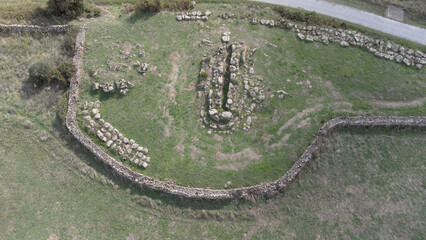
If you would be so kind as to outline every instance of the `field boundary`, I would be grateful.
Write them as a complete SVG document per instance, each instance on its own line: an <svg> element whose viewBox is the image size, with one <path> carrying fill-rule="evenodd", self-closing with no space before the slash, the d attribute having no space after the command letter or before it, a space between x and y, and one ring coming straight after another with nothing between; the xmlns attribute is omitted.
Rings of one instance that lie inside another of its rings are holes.
<svg viewBox="0 0 426 240"><path fill-rule="evenodd" d="M362 116L352 117L337 117L325 123L314 137L311 143L299 159L295 163L289 171L276 181L263 183L254 186L231 189L215 190L216 189L195 188L180 186L173 183L158 180L133 171L109 155L98 146L78 128L77 117L79 86L81 78L85 36L86 23L80 29L76 39L76 45L73 63L76 67L77 71L71 80L66 121L66 125L72 135L85 147L106 165L112 168L114 172L136 184L142 187L160 191L173 195L186 198L205 199L214 199L218 200L248 198L260 198L274 195L287 188L311 159L318 154L325 142L325 138L336 129L344 127L386 127L409 128L426 128L426 117L422 116L399 117L397 116L372 116L366 117Z"/></svg>
<svg viewBox="0 0 426 240"><path fill-rule="evenodd" d="M28 32L26 33L33 32L38 32L45 33L49 32L64 33L68 31L69 27L69 25L51 25L47 26L27 25L17 25L19 24L8 25L0 24L0 33L9 33L14 32L12 33L17 33Z"/></svg>

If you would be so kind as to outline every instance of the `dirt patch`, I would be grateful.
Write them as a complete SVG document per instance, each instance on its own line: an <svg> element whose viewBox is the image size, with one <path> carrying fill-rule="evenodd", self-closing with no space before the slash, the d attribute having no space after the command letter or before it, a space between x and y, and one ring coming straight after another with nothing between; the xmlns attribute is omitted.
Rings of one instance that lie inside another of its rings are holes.
<svg viewBox="0 0 426 240"><path fill-rule="evenodd" d="M177 52L173 52L170 56L172 60L172 71L169 76L169 79L172 81L164 86L169 88L169 90L168 95L172 103L176 104L175 100L176 94L175 85L177 84L179 68L178 70L178 61L180 57L180 56ZM169 111L167 107L164 107L163 115L167 118L168 118L168 122L166 127L165 125L165 130L164 135L165 137L169 137L171 136L170 129L174 119L171 115L170 117Z"/></svg>
<svg viewBox="0 0 426 240"><path fill-rule="evenodd" d="M159 47L157 43L153 43L151 47L152 50L157 50Z"/></svg>
<svg viewBox="0 0 426 240"><path fill-rule="evenodd" d="M426 101L426 97L421 98L410 101L393 101L395 102L389 101L373 101L372 103L377 106L382 107L394 108L405 107L409 107L422 106Z"/></svg>
<svg viewBox="0 0 426 240"><path fill-rule="evenodd" d="M166 137L170 137L171 135L171 131L170 129L172 124L174 120L173 116L170 115L169 112L168 108L165 105L163 108L163 114L168 120L167 125L165 127L164 132L164 136Z"/></svg>
<svg viewBox="0 0 426 240"><path fill-rule="evenodd" d="M304 110L301 112L297 113L294 117L290 119L280 127L281 128L277 131L277 135L281 135L283 131L289 127L289 126L293 125L296 120L300 119L313 112L319 110L322 106L322 104L318 104L311 108L308 108Z"/></svg>
<svg viewBox="0 0 426 240"><path fill-rule="evenodd" d="M125 55L129 55L131 50L133 47L130 43L124 43L123 48L123 52Z"/></svg>
<svg viewBox="0 0 426 240"><path fill-rule="evenodd" d="M307 119L303 119L297 126L297 128L302 128L306 127L309 123L310 119L311 120L310 118L305 118Z"/></svg>
<svg viewBox="0 0 426 240"><path fill-rule="evenodd" d="M49 240L57 240L60 238L54 234L51 234L48 239Z"/></svg>
<svg viewBox="0 0 426 240"><path fill-rule="evenodd" d="M270 148L274 149L277 148L284 146L286 146L288 140L291 135L292 134L288 133L284 135L278 142L271 145L270 144Z"/></svg>
<svg viewBox="0 0 426 240"><path fill-rule="evenodd" d="M192 145L191 144L190 149L191 149L190 156L193 161L197 161L201 160L199 158L202 153L198 148Z"/></svg>
<svg viewBox="0 0 426 240"><path fill-rule="evenodd" d="M174 147L174 150L181 153L184 153L185 147L182 143L180 143Z"/></svg>
<svg viewBox="0 0 426 240"><path fill-rule="evenodd" d="M320 84L325 86L326 87L331 91L331 96L332 94L333 98L342 98L342 96L340 92L335 88L331 81L324 80L320 77L316 76L313 76L313 78L317 78L315 79L319 80Z"/></svg>
<svg viewBox="0 0 426 240"><path fill-rule="evenodd" d="M222 165L216 165L216 168L221 169L225 169L238 170L247 165L251 162L260 160L263 156L259 154L254 151L254 150L250 148L247 148L239 152L227 154L219 152L216 153L216 159L219 161L228 161L229 163ZM238 160L243 160L241 161Z"/></svg>
<svg viewBox="0 0 426 240"><path fill-rule="evenodd" d="M222 136L218 135L219 134L214 134L213 136L213 140L214 139L217 141L222 141L223 140Z"/></svg>
<svg viewBox="0 0 426 240"><path fill-rule="evenodd" d="M169 76L170 81L171 79L171 83L166 85L167 86L170 88L168 95L174 101L176 94L175 86L177 82L179 69L178 66L178 61L180 57L180 56L177 52L173 52L170 56L172 59L172 71L170 75Z"/></svg>

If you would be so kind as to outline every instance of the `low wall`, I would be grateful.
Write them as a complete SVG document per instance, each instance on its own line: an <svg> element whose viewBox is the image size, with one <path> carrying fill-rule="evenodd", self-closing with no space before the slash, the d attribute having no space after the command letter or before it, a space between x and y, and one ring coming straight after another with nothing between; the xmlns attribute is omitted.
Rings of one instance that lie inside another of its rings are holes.
<svg viewBox="0 0 426 240"><path fill-rule="evenodd" d="M322 126L314 138L310 145L302 155L285 175L275 181L256 185L250 187L238 188L226 190L219 190L185 187L166 182L160 181L155 179L133 171L106 153L89 138L79 130L76 117L78 106L79 83L81 78L82 72L83 46L85 39L85 35L86 25L83 25L77 35L75 55L73 59L73 63L76 67L77 71L75 75L71 80L66 123L68 129L75 138L105 164L109 166L117 173L121 176L140 186L155 190L163 191L172 195L188 198L207 199L227 199L250 198L260 198L265 196L277 194L281 190L286 188L297 176L306 165L319 150L324 138L337 128L342 127L377 127L426 128L426 117L398 117L394 116L388 117L377 116L369 117L340 117L332 119Z"/></svg>
<svg viewBox="0 0 426 240"><path fill-rule="evenodd" d="M40 32L45 33L49 32L64 33L68 31L69 27L69 25L53 25L42 27L44 26L28 25L6 25L0 24L0 33L12 33L33 32Z"/></svg>

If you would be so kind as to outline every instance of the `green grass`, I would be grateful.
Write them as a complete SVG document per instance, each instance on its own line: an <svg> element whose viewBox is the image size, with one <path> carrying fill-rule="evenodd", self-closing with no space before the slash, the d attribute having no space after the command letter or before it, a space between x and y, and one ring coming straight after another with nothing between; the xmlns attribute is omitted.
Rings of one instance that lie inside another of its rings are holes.
<svg viewBox="0 0 426 240"><path fill-rule="evenodd" d="M59 49L64 36L20 36L0 37L0 233L1 239L125 239L198 239L203 238L216 239L360 239L373 238L424 239L425 193L425 130L385 130L381 129L357 130L353 129L337 132L330 137L327 146L319 157L313 160L288 190L273 198L255 202L226 202L185 200L134 186L116 176L79 144L61 126L56 117L56 105L64 90L54 88L35 91L26 84L28 65L39 58L49 58L53 60L61 56ZM331 106L309 115L312 125L339 113ZM420 106L412 109L378 109L387 114L411 114L424 115L424 108ZM297 112L297 106L290 97L290 102L277 101L273 104L284 107L290 106L294 108L285 118L289 118ZM152 76L141 78L141 84L148 80L155 84L155 79L165 83L162 77L149 80ZM296 138L290 144L300 145L305 142ZM236 148L243 148L245 143L234 142ZM215 144L214 140L205 137L202 141ZM258 113L268 115L267 107ZM362 109L366 100L358 100ZM287 119L281 119L277 126L281 126ZM317 131L316 126L311 126L308 131ZM146 100L140 106L147 109ZM259 53L273 53L259 49ZM243 139L247 136L242 134L236 137ZM277 128L269 127L272 134ZM302 89L292 86L293 91ZM262 127L260 119L255 122ZM183 86L188 87L190 79Z"/></svg>
<svg viewBox="0 0 426 240"><path fill-rule="evenodd" d="M1 122L0 139L2 139L0 162L0 209L2 213L0 232L3 239L46 239L50 237L88 239L122 239L126 237L157 239L171 238L182 239L216 238L221 239L275 239L279 238L294 239L310 239L318 237L329 239L349 238L354 239L379 238L424 239L424 177L425 132L406 130L399 131L377 130L345 131L332 135L327 148L319 158L313 161L288 190L273 199L252 203L217 202L181 200L159 193L142 190L118 179L76 143L50 124L27 127L10 118ZM44 129L47 134L48 140L41 140Z"/></svg>
<svg viewBox="0 0 426 240"><path fill-rule="evenodd" d="M231 187L248 186L264 181L275 180L285 173L310 144L311 137L323 123L334 117L352 115L426 115L425 107L387 109L375 106L372 101L408 101L425 96L425 72L379 58L358 48L343 48L336 44L325 45L299 42L293 33L261 26L253 26L242 20L217 20L214 16L202 26L194 22L176 22L174 13L145 14L141 15L127 14L118 18L120 8L110 7L111 14L117 18L105 17L90 22L88 26L84 63L86 74L83 78L81 100L101 100L101 112L105 120L111 123L125 135L150 150L151 164L143 173L163 180L170 180L185 186L220 188L228 181L232 182ZM264 77L265 86L272 92L283 88L291 94L283 101L275 97L265 102L254 115L254 126L249 133L238 131L231 136L224 135L221 140L205 133L197 119L200 103L196 101L194 87L197 81L201 56L213 53L219 44L221 25L231 31L231 36L243 41L249 46L258 49L254 56L256 73ZM122 98L117 95L99 94L90 91L90 86L93 81L111 82L121 78L134 82L137 86ZM215 17L224 12L266 14L261 8L242 5L232 5L198 4L198 9L210 9ZM149 63L151 68L157 68L143 77L134 69L115 72L108 70L107 61L130 64L136 60ZM177 93L174 99L169 96L171 80L172 60L171 56L176 51L180 56L178 63L178 78L174 88ZM250 160L248 156L225 160L216 157L217 152L231 155L249 149L262 156L261 160ZM120 58L120 51L125 50L125 46L132 48L129 53L137 56L127 60ZM198 42L208 37L216 44L212 47L198 47ZM137 55L139 49L133 48L138 42L147 55L141 59ZM99 75L92 79L88 74L93 68L98 70ZM293 117L294 121L289 127L279 131L282 126ZM312 89L306 87L306 80L311 81ZM297 113L312 108L298 118ZM275 44L278 48L272 47L269 43ZM171 136L165 135L168 130ZM287 134L288 140L283 140Z"/></svg>

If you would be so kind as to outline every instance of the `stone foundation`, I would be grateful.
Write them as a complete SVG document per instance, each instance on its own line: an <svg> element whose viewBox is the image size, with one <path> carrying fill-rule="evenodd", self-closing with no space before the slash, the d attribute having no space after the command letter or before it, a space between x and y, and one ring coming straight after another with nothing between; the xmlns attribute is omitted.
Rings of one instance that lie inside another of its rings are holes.
<svg viewBox="0 0 426 240"><path fill-rule="evenodd" d="M426 128L426 117L339 117L331 120L322 126L307 149L286 174L276 181L255 185L250 187L238 188L226 190L218 190L198 188L194 188L179 186L172 183L160 181L155 179L133 171L106 153L89 138L80 131L77 125L76 113L78 106L78 102L79 84L81 79L82 71L83 46L85 38L85 25L83 25L77 36L75 55L73 59L73 62L77 69L75 76L71 80L66 125L72 135L85 147L106 165L112 168L114 172L136 184L154 190L158 190L176 196L188 198L205 199L219 199L259 198L276 194L287 187L297 176L306 165L319 150L323 139L336 129L340 127L388 127L411 128Z"/></svg>

